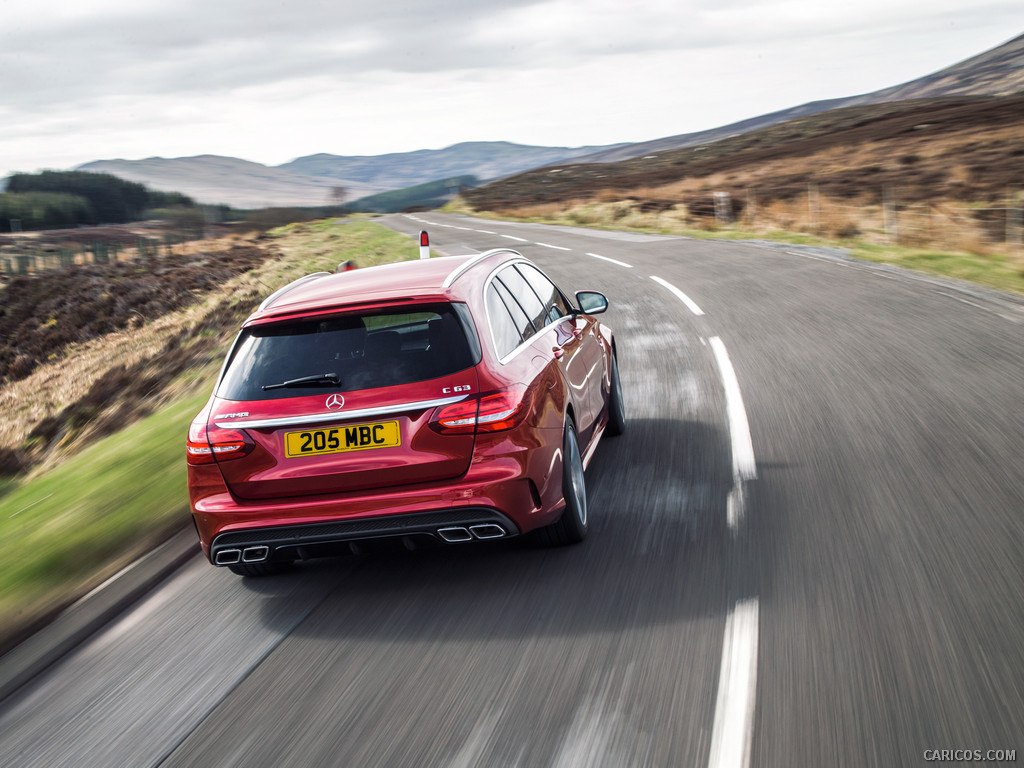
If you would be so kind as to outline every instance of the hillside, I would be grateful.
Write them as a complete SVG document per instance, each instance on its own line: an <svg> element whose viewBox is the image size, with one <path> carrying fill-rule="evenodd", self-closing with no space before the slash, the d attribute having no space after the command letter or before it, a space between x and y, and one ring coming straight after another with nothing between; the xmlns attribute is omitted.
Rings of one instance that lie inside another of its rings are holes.
<svg viewBox="0 0 1024 768"><path fill-rule="evenodd" d="M933 259L925 268L1012 290L1021 290L1024 205L1024 95L1009 97L958 97L850 107L801 118L700 146L671 150L617 163L567 165L533 171L463 193L452 207L470 213L493 212L500 216L564 224L676 232L734 230L790 237L796 232L842 241L868 257L870 248L910 247L975 255L962 264L939 270ZM1003 258L1004 262L985 261L990 256ZM984 274L994 268L1000 275Z"/></svg>
<svg viewBox="0 0 1024 768"><path fill-rule="evenodd" d="M747 188L756 187L763 201L805 195L809 181L817 184L821 194L877 203L886 185L899 186L905 202L949 195L964 201L983 202L1001 199L1010 187L1024 179L1024 95L1012 97L932 99L844 108L802 118L697 147L671 150L617 163L567 165L535 170L463 193L464 199L477 210L502 210L512 207L600 197L631 196L667 204L706 201L712 191L725 191L742 199Z"/></svg>

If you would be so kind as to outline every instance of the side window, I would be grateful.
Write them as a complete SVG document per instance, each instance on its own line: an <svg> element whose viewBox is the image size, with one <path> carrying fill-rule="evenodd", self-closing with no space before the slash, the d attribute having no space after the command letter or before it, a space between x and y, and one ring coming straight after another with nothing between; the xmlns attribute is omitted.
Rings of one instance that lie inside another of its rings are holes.
<svg viewBox="0 0 1024 768"><path fill-rule="evenodd" d="M498 273L498 279L509 289L531 321L535 329L543 328L547 324L546 309L542 300L526 280L517 270L515 266L509 266Z"/></svg>
<svg viewBox="0 0 1024 768"><path fill-rule="evenodd" d="M547 277L532 265L521 263L516 265L517 269L529 283L544 304L545 314L545 324L553 322L570 313L561 293Z"/></svg>
<svg viewBox="0 0 1024 768"><path fill-rule="evenodd" d="M535 328L530 319L524 310L522 305L501 280L496 278L492 281L492 285L496 290L511 315L515 325L524 340L533 336L535 332Z"/></svg>
<svg viewBox="0 0 1024 768"><path fill-rule="evenodd" d="M505 303L499 294L495 280L488 288L486 294L486 301L488 317L498 357L504 357L522 342L522 337Z"/></svg>

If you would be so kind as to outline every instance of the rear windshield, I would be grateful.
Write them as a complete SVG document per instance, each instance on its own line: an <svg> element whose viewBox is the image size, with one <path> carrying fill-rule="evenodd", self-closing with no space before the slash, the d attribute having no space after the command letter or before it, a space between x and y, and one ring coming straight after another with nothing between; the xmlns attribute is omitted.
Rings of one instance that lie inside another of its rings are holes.
<svg viewBox="0 0 1024 768"><path fill-rule="evenodd" d="M406 384L445 376L475 365L479 360L479 345L469 323L459 317L466 312L464 305L433 304L403 307L363 314L348 314L295 322L252 327L242 331L217 392L219 397L241 401L285 398L325 392L349 391Z"/></svg>

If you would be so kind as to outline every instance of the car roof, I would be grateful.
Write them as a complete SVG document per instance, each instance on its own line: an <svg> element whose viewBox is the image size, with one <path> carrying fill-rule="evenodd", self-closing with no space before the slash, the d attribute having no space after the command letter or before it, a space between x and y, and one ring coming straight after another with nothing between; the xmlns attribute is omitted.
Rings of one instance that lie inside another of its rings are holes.
<svg viewBox="0 0 1024 768"><path fill-rule="evenodd" d="M246 325L333 308L406 300L457 300L480 281L461 279L482 267L484 277L497 265L513 258L522 258L520 254L510 249L494 249L480 254L461 256L448 256L399 262L335 273L318 273L298 279L272 294L247 321Z"/></svg>

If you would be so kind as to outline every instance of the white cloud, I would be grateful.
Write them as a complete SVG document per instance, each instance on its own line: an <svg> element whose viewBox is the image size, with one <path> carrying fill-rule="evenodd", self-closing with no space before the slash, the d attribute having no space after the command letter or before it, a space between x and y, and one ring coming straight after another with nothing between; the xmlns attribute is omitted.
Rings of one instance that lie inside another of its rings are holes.
<svg viewBox="0 0 1024 768"><path fill-rule="evenodd" d="M1024 9L1017 0L932 0L925 11L917 0L864 0L856 4L801 0L637 1L577 0L320 1L158 0L23 3L19 0L0 0L0 69L5 87L0 98L0 172L72 165L99 158L226 154L275 164L310 153L371 154L443 146L463 140L508 140L526 143L577 145L642 140L707 128L812 100L857 94L916 78L998 44L1024 29Z"/></svg>

